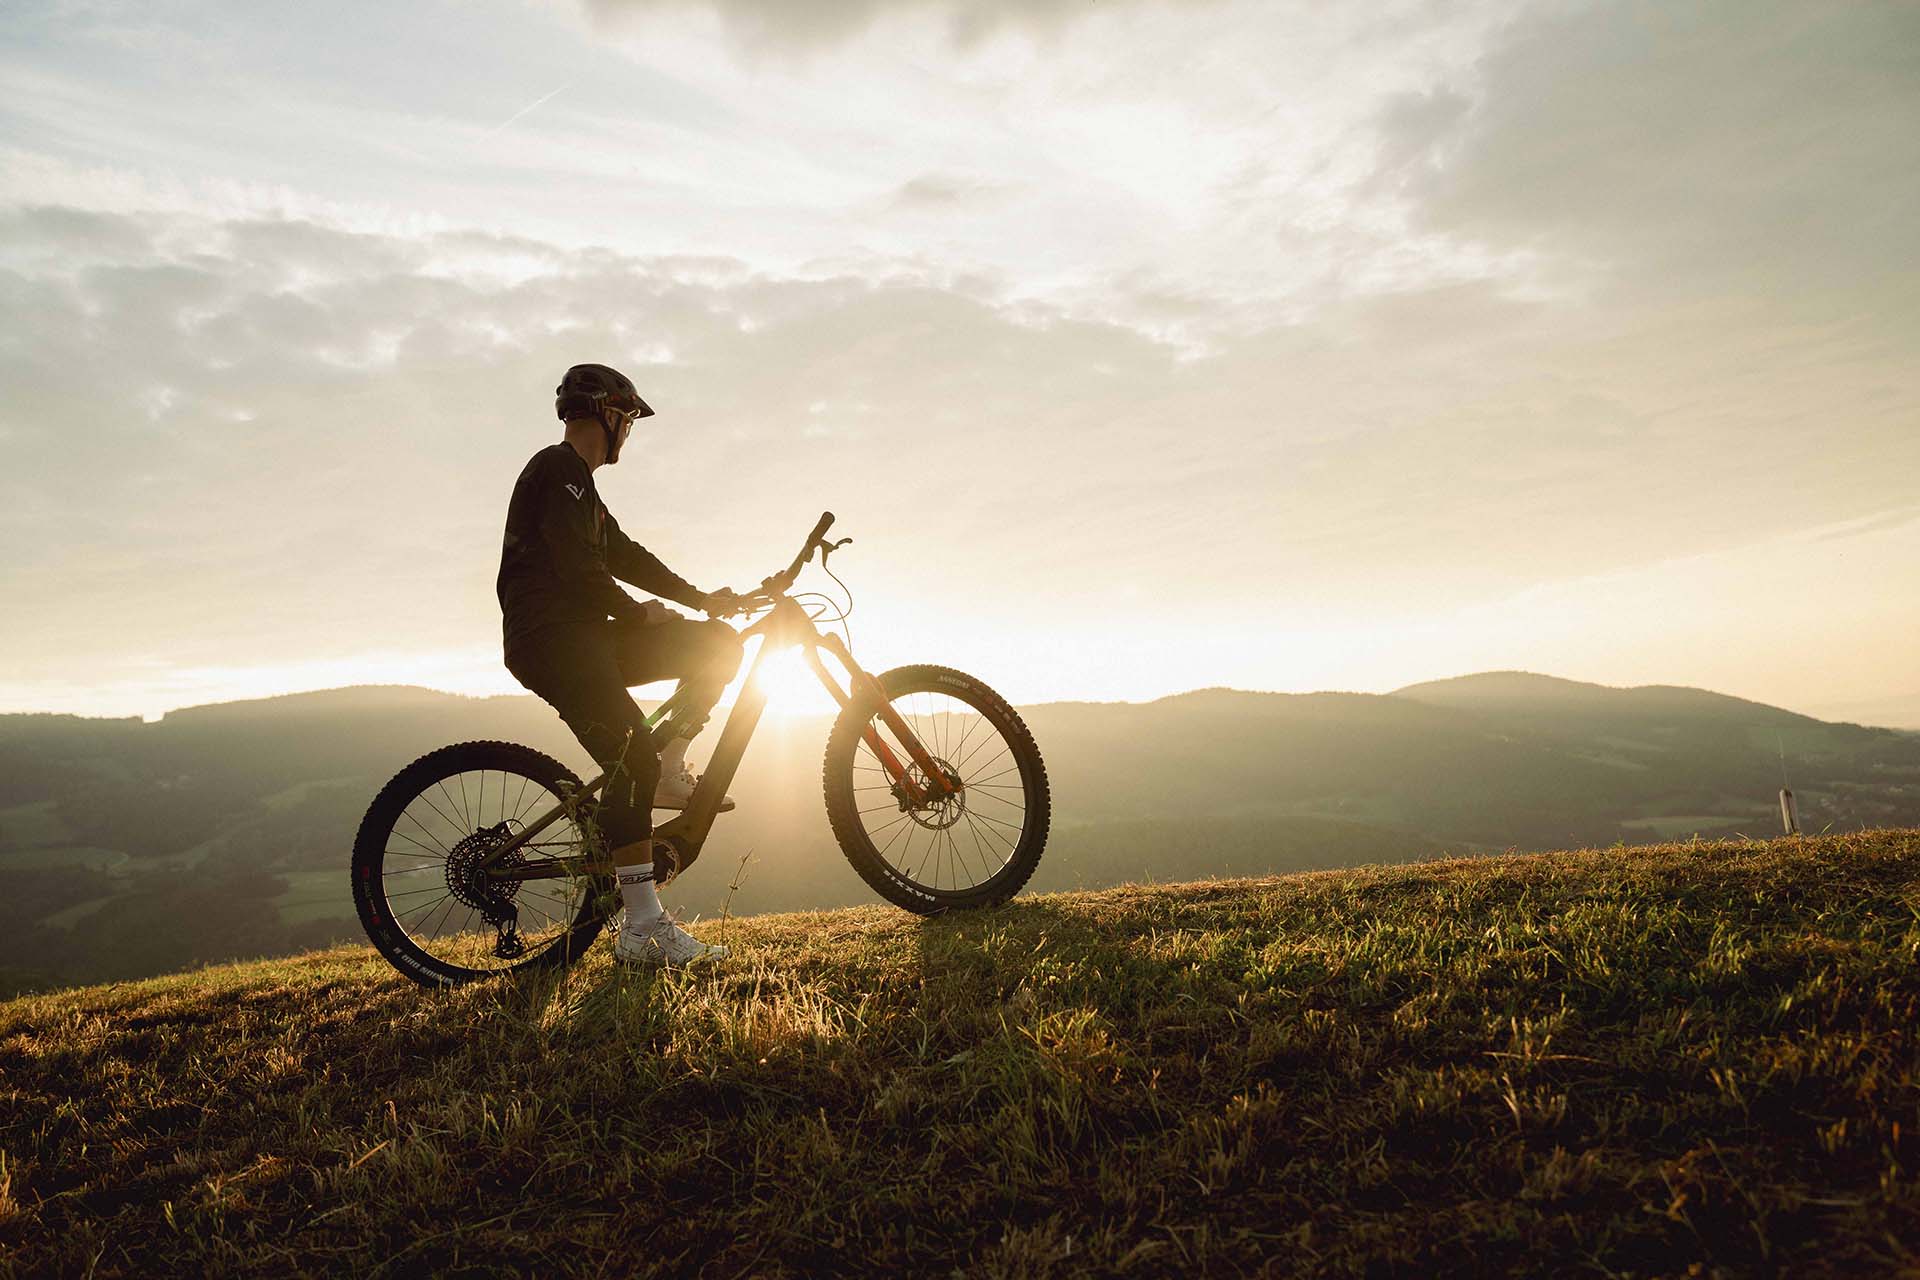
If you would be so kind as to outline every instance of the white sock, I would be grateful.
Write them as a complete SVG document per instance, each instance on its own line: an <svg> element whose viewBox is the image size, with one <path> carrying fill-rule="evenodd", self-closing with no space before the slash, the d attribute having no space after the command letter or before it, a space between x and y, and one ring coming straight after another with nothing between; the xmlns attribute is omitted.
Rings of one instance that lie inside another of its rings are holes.
<svg viewBox="0 0 1920 1280"><path fill-rule="evenodd" d="M677 776L685 767L685 758L688 742L687 738L676 736L668 741L660 753L661 775L664 778Z"/></svg>
<svg viewBox="0 0 1920 1280"><path fill-rule="evenodd" d="M658 897L653 875L654 863L647 862L635 865L616 867L616 874L627 911L627 929L634 929L644 927L658 921L664 913Z"/></svg>

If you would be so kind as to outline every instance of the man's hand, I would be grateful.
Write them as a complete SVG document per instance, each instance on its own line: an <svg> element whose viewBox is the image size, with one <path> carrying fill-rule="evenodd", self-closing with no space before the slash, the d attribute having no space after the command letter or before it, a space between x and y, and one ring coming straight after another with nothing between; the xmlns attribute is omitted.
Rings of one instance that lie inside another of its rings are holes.
<svg viewBox="0 0 1920 1280"><path fill-rule="evenodd" d="M705 595L701 605L702 610L712 617L723 617L745 611L745 601L729 587L722 587Z"/></svg>
<svg viewBox="0 0 1920 1280"><path fill-rule="evenodd" d="M652 627L684 617L655 599L647 599L636 602L639 606L637 617L643 626Z"/></svg>

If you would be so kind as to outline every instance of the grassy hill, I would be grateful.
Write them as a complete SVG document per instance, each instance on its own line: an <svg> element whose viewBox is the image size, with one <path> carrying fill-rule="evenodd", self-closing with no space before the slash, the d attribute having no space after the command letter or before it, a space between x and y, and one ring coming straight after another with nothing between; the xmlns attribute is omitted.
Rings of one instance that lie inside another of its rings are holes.
<svg viewBox="0 0 1920 1280"><path fill-rule="evenodd" d="M1494 849L1587 846L1775 832L1783 756L1809 832L1920 825L1920 735L1833 723L1693 688L1621 689L1502 671L1408 687L1391 695L1203 690L1143 703L1055 703L1023 708L1048 761L1056 805L1053 844L1032 886L1036 890L1094 889L1128 881L1281 873ZM359 935L344 873L353 833L373 793L408 760L443 743L483 737L526 742L591 775L590 763L551 710L532 696L469 698L402 686L350 688L185 709L156 722L0 714L0 993L144 976L238 956L300 953ZM709 867L749 866L731 906L740 914L847 906L873 900L834 845L819 798L825 719L774 715L765 720L731 789L741 806L719 824L705 854ZM689 876L682 902L712 914L731 893L731 873Z"/></svg>
<svg viewBox="0 0 1920 1280"><path fill-rule="evenodd" d="M1887 1274L1920 1266L1920 1039L1920 830L1811 839L1666 845L1032 896L987 913L924 922L878 907L711 923L737 956L713 975L617 975L602 946L566 976L443 993L405 985L363 946L0 1003L0 1268L16 1274L617 1273L804 1275L874 1267L902 1273L1034 1276L1085 1274Z"/></svg>

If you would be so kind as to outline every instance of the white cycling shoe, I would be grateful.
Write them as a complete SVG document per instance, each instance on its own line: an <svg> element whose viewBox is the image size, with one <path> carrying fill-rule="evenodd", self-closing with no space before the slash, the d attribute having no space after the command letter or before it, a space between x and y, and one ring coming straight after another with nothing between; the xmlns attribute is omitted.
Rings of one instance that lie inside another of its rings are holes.
<svg viewBox="0 0 1920 1280"><path fill-rule="evenodd" d="M729 955L729 949L723 946L702 943L684 930L670 913L663 913L662 917L652 924L638 927L628 923L622 927L615 941L615 957L619 963L646 968L682 968L689 965L720 960Z"/></svg>
<svg viewBox="0 0 1920 1280"><path fill-rule="evenodd" d="M685 810L699 779L691 770L683 765L677 774L663 775L656 789L653 806L657 808ZM729 795L721 800L718 812L732 811L736 806L734 801Z"/></svg>

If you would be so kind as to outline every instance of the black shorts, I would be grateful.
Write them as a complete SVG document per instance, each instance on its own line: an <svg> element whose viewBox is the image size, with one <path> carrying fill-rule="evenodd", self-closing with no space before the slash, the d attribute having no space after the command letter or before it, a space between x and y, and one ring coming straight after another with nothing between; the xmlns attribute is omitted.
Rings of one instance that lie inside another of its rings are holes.
<svg viewBox="0 0 1920 1280"><path fill-rule="evenodd" d="M743 648L733 628L720 621L696 621L676 615L665 621L622 620L555 624L530 633L505 654L506 666L520 683L552 706L596 762L607 769L618 767L605 792L598 819L613 849L651 836L651 804L660 771L643 713L627 691L630 687L673 678L686 685L696 713L683 723L683 732L696 731L739 666Z"/></svg>

